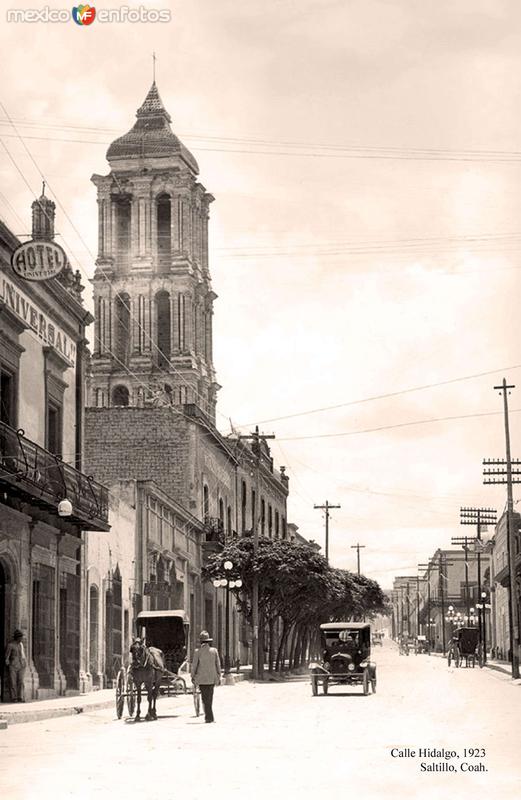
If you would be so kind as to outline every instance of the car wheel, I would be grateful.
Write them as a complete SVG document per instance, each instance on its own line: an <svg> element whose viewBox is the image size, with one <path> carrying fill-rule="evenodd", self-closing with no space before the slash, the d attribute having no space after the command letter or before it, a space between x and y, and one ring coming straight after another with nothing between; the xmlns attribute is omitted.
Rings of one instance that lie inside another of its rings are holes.
<svg viewBox="0 0 521 800"><path fill-rule="evenodd" d="M311 682L312 694L313 696L317 696L318 692L318 680L316 676L312 675L311 678Z"/></svg>
<svg viewBox="0 0 521 800"><path fill-rule="evenodd" d="M328 680L326 677L323 681L323 694L326 695L328 694Z"/></svg>
<svg viewBox="0 0 521 800"><path fill-rule="evenodd" d="M363 692L364 696L367 696L369 691L369 678L367 669L365 669L363 675Z"/></svg>
<svg viewBox="0 0 521 800"><path fill-rule="evenodd" d="M376 677L371 680L371 684L372 692L374 695L376 692Z"/></svg>

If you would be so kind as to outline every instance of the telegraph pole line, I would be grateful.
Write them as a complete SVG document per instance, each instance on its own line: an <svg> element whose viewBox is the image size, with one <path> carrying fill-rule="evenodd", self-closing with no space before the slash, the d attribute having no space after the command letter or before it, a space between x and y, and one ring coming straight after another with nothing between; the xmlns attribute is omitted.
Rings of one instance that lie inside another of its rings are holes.
<svg viewBox="0 0 521 800"><path fill-rule="evenodd" d="M513 483L521 483L521 462L517 460L513 461L511 456L509 422L508 393L516 386L507 384L505 377L501 385L493 387L503 396L506 460L495 460L485 459L483 463L485 467L484 472L484 484L507 484L507 532L508 554L509 584L509 629L512 678L517 680L520 676L519 669L519 627L516 585L516 557L514 535Z"/></svg>
<svg viewBox="0 0 521 800"><path fill-rule="evenodd" d="M431 645L431 609L430 576L430 570L435 567L430 561L426 564L418 564L418 569L426 570L427 574L427 578L425 579L427 583L427 620L428 632L427 637L429 644L429 652Z"/></svg>
<svg viewBox="0 0 521 800"><path fill-rule="evenodd" d="M479 638L482 645L483 655L483 662L486 663L486 622L485 603L482 597L481 555L483 548L481 533L483 525L495 525L497 521L497 513L495 509L489 508L461 507L460 512L460 524L465 525L475 525L477 534L474 543L474 549L477 555L478 602L477 603L478 616Z"/></svg>
<svg viewBox="0 0 521 800"><path fill-rule="evenodd" d="M270 439L275 439L275 435L260 434L257 425L255 431L248 435L240 435L238 439L250 441L252 445L252 450L256 459L256 477L255 508L252 508L253 523L253 558L256 559L258 553L259 535L259 514L256 510L261 508L260 496L261 488L261 442ZM264 653L259 653L259 589L258 574L254 571L252 583L252 671L254 680L258 680L263 671Z"/></svg>
<svg viewBox="0 0 521 800"><path fill-rule="evenodd" d="M314 509L325 510L325 557L327 562L329 563L329 519L330 515L329 513L330 509L338 509L342 507L338 504L336 505L330 504L327 499L323 505L314 505Z"/></svg>
<svg viewBox="0 0 521 800"><path fill-rule="evenodd" d="M351 546L351 549L356 549L357 551L357 572L359 576L361 574L360 561L360 551L361 549L365 549L365 546L358 543L355 545Z"/></svg>

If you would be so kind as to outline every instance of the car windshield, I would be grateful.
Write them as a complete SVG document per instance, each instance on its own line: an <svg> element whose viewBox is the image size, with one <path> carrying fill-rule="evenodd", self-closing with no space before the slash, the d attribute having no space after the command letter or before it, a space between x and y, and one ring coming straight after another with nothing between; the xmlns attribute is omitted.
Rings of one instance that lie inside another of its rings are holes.
<svg viewBox="0 0 521 800"><path fill-rule="evenodd" d="M341 640L339 636L340 631L325 631L325 645L328 650L334 652L349 652L359 647L360 641L359 631L352 631L342 630L343 635Z"/></svg>

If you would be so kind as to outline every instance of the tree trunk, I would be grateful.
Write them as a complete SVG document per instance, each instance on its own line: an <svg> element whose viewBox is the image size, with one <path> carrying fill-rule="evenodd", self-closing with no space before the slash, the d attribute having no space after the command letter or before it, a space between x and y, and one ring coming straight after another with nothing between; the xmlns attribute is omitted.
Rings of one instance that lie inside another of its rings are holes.
<svg viewBox="0 0 521 800"><path fill-rule="evenodd" d="M275 621L270 615L268 624L269 634L269 645L268 666L268 670L271 674L273 672L273 668L275 657L274 649L275 647Z"/></svg>

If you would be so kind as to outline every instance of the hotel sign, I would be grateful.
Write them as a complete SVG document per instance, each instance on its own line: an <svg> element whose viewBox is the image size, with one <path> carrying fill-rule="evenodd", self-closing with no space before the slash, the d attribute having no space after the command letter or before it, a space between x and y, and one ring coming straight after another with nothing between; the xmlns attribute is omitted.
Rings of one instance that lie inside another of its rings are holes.
<svg viewBox="0 0 521 800"><path fill-rule="evenodd" d="M11 262L13 269L21 278L31 281L43 281L58 276L67 263L67 257L61 246L54 242L41 240L32 240L22 244L12 253Z"/></svg>
<svg viewBox="0 0 521 800"><path fill-rule="evenodd" d="M37 307L31 299L6 278L2 277L0 283L0 299L10 311L38 336L42 343L54 349L72 368L76 365L76 343L69 338L52 320Z"/></svg>

